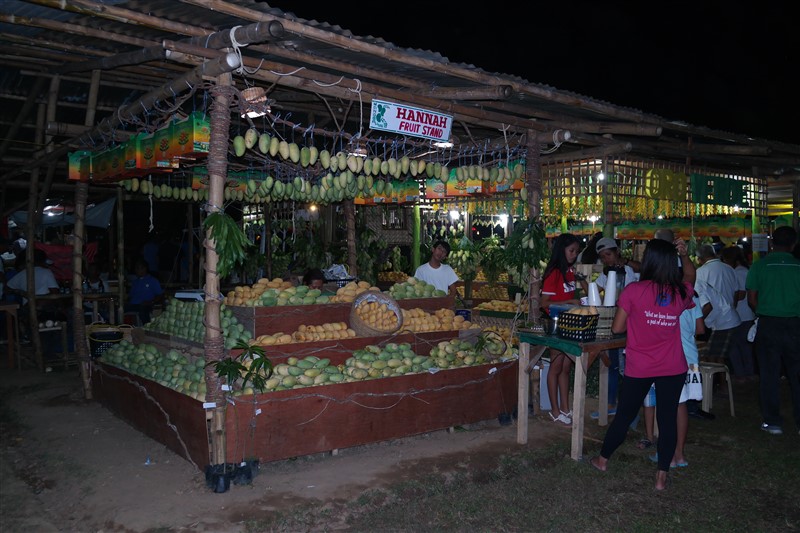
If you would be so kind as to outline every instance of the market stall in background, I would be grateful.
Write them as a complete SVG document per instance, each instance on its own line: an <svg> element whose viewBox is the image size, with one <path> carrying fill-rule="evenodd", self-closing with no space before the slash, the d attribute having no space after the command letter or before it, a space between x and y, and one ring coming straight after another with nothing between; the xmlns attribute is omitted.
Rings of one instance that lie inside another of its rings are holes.
<svg viewBox="0 0 800 533"><path fill-rule="evenodd" d="M777 170L798 163L798 147L684 125L503 75L453 63L435 53L399 49L378 39L355 37L340 28L300 20L264 6L215 3L214 9L182 3L182 24L153 16L155 1L145 10L110 5L100 13L69 13L86 24L90 42L103 53L81 52L65 66L43 66L20 122L50 79L50 96L77 76L91 88L84 115L57 126L58 101L46 104L52 127L43 139L54 146L3 172L7 184L28 172L31 179L17 184L31 206L44 205L53 184L74 193L70 269L76 361L89 399L93 397L200 468L229 481L234 466L324 452L491 419L510 424L519 401L527 401L526 368L518 367L518 328L541 326L538 293L550 239L566 231L589 237L598 231L621 240L629 255L659 227L670 227L694 244L717 237L731 243L769 233L768 182ZM159 269L169 296L150 321L139 324L124 307L133 258L156 240L172 245L174 263ZM105 325L103 338L85 319L85 266L97 257L106 262L113 278L117 322ZM459 276L455 296L413 277L439 239L451 245L448 262ZM86 236L90 199L114 199L115 214L97 253ZM112 112L97 118L99 88L107 76L117 98ZM41 210L31 209L20 224L32 242L42 235ZM304 275L319 268L326 277L321 289L305 285ZM34 334L34 360L44 370L42 346ZM78 25L54 23L68 37ZM148 29L127 26L126 20L146 21ZM143 31L134 44L126 34Z"/></svg>

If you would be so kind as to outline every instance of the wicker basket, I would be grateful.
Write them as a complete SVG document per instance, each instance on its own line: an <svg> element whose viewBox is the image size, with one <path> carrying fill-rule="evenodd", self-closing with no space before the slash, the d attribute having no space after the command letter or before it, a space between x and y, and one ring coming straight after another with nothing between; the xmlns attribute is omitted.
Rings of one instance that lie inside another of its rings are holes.
<svg viewBox="0 0 800 533"><path fill-rule="evenodd" d="M591 315L582 315L571 313L560 313L558 317L557 335L562 338L582 342L587 342L594 341L596 337L599 315L595 314Z"/></svg>
<svg viewBox="0 0 800 533"><path fill-rule="evenodd" d="M365 337L384 335L389 335L399 330L403 324L403 317L402 310L396 300L383 292L375 291L365 291L357 296L353 301L350 314L350 328L354 330L358 336ZM384 330L376 328L366 323L361 319L356 310L359 306L371 302L375 302L379 304L384 304L394 313L397 318L397 323L396 327Z"/></svg>
<svg viewBox="0 0 800 533"><path fill-rule="evenodd" d="M618 306L596 306L599 316L596 334L596 338L606 339L612 337L613 335L611 328L613 320Z"/></svg>
<svg viewBox="0 0 800 533"><path fill-rule="evenodd" d="M87 327L87 337L89 342L90 354L91 358L95 359L102 356L106 351L124 339L126 331L132 328L125 328L125 332L121 326L117 326L101 323L94 323Z"/></svg>

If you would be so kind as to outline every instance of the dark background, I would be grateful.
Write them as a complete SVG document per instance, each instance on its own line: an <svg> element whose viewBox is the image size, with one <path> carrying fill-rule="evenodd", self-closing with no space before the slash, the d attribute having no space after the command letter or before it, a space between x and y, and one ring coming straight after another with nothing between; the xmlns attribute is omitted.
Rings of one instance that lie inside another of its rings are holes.
<svg viewBox="0 0 800 533"><path fill-rule="evenodd" d="M375 36L402 47L422 49L440 53L452 62L472 64L489 72L516 75L528 81L695 125L766 139L800 144L797 73L800 62L800 41L795 16L788 12L787 2L748 2L743 5L719 1L675 2L615 2L593 1L513 2L498 1L478 3L454 2L352 3L302 3L290 1L266 1L268 5L304 18L339 26L359 36Z"/></svg>

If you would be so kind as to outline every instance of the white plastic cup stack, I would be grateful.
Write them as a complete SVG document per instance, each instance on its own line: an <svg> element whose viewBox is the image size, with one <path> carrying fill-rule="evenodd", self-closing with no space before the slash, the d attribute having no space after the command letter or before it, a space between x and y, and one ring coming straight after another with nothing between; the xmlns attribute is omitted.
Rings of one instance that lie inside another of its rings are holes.
<svg viewBox="0 0 800 533"><path fill-rule="evenodd" d="M601 301L598 287L596 282L589 283L588 298L588 305L597 306L601 305Z"/></svg>
<svg viewBox="0 0 800 533"><path fill-rule="evenodd" d="M603 306L616 306L617 275L616 271L612 270L608 272L603 302Z"/></svg>

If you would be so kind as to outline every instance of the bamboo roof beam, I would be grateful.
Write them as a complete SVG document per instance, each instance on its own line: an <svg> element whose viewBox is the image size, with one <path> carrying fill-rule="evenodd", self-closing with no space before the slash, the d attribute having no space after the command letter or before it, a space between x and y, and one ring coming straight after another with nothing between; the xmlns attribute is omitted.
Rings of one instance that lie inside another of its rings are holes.
<svg viewBox="0 0 800 533"><path fill-rule="evenodd" d="M598 159L607 156L624 154L630 152L633 148L631 143L627 142L594 148L577 150L572 152L544 155L540 159L542 165L566 160L587 159Z"/></svg>
<svg viewBox="0 0 800 533"><path fill-rule="evenodd" d="M61 8L80 13L90 12L94 15L126 23L132 23L193 36L192 42L206 46L223 47L231 44L229 32L225 31L209 34L208 30L186 24L175 23L119 7L101 5L88 0L72 0L65 3L51 0L32 0L36 3L53 7L57 5ZM245 32L240 27L235 35L237 42L243 43L250 39L254 39L267 36L274 38L283 38L285 34L282 19L273 19L271 24L263 25L263 20L248 26ZM491 127L499 125L513 125L519 128L531 128L547 131L548 127L530 123L527 119L523 122L510 123L507 117L497 114L498 118ZM495 95L510 94L512 88L507 85L496 86L485 89ZM442 111L442 105L431 100L430 105ZM442 89L442 95L447 95L447 89ZM403 83L400 79L394 83ZM271 47L271 51L279 47Z"/></svg>
<svg viewBox="0 0 800 533"><path fill-rule="evenodd" d="M0 160L3 159L12 140L16 138L20 128L34 107L39 97L45 91L45 78L38 78L33 87L25 98L25 102L18 112L13 125L9 129L4 138L0 144Z"/></svg>
<svg viewBox="0 0 800 533"><path fill-rule="evenodd" d="M456 64L409 55L403 51L399 51L294 21L250 8L233 4L223 0L179 0L183 2L249 20L257 20L264 21L277 20L281 22L287 32L333 46L361 52L413 67L436 71L485 85L509 84L509 80L500 80L497 76L474 69L469 69ZM544 87L520 83L511 81L510 85L514 91L556 102L591 110L605 115L623 119L637 121L642 120L643 113L631 111L583 97L574 96Z"/></svg>
<svg viewBox="0 0 800 533"><path fill-rule="evenodd" d="M334 46L366 53L413 67L433 70L487 85L495 85L500 81L497 76L446 62L411 56L404 52L335 33L253 9L218 0L180 0L186 3L254 21L277 21L282 23L287 32ZM758 144L758 141L746 136L716 131L672 121L667 121L661 117L646 114L640 111L625 109L588 98L574 95L527 83L511 82L512 88L519 93L625 120L653 123L688 134L695 134L710 138L735 139L739 142ZM28 0L34 3L84 14L95 17L102 17L130 24L140 24L145 26L179 33L185 31L190 35L192 26L168 21L129 10L85 0ZM208 32L207 30L195 29L197 36Z"/></svg>
<svg viewBox="0 0 800 533"><path fill-rule="evenodd" d="M588 133L601 134L614 134L644 136L660 137L663 131L663 127L653 124L614 122L588 122L566 121L559 121L559 126L569 129Z"/></svg>
<svg viewBox="0 0 800 533"><path fill-rule="evenodd" d="M45 128L45 133L51 135L65 137L77 137L91 130L93 128L79 124L75 124L53 121L55 122L47 122ZM117 129L115 133L116 137L123 139L127 139L136 134L136 132L132 131L121 130Z"/></svg>
<svg viewBox="0 0 800 533"><path fill-rule="evenodd" d="M181 0L179 1L250 20L278 20L282 22L286 31L307 38L350 50L354 50L410 66L436 71L487 85L496 85L499 81L497 76L451 63L412 56L400 51L307 25L299 22L221 0ZM577 108L594 112L617 119L656 124L666 128L678 130L686 134L694 134L712 138L730 139L746 144L758 144L759 141L747 136L713 130L672 121L637 110L626 109L589 98L570 94L537 85L512 81L510 84L515 92Z"/></svg>
<svg viewBox="0 0 800 533"><path fill-rule="evenodd" d="M103 120L89 132L73 139L71 143L64 143L50 153L4 175L0 179L6 180L43 165L66 154L74 143L90 145L92 135L99 132L113 130L122 123L123 119L131 119L151 109L157 101L172 97L199 83L207 76L215 76L232 71L240 66L239 57L233 53L228 53L208 61L181 76L146 94L136 101L121 109L113 115Z"/></svg>
<svg viewBox="0 0 800 533"><path fill-rule="evenodd" d="M752 146L730 145L720 145L700 144L694 143L692 152L697 153L714 153L734 155L769 155L773 153L773 150L767 146Z"/></svg>
<svg viewBox="0 0 800 533"><path fill-rule="evenodd" d="M753 166L767 168L773 170L785 167L800 167L800 157L787 156L780 156L773 153L767 157L760 158L756 156L751 157L743 156L732 158L725 154L716 154L703 152L703 160L718 165L724 168L746 169L749 173L749 167ZM636 140L633 144L636 151L657 156L690 156L697 153L694 149L690 150L685 145L682 149L677 145L672 147L661 144L648 143Z"/></svg>
<svg viewBox="0 0 800 533"><path fill-rule="evenodd" d="M256 51L297 61L302 64L315 64L352 73L354 76L365 77L421 89L429 89L431 85L406 78L339 62L273 45L266 44L250 49ZM0 22L10 22L91 37L142 47L153 46L154 42L130 37L125 35L98 30L79 25L59 23L44 19L9 17L5 21L0 15ZM112 20L128 22L135 19L139 23L166 31L174 31L175 28L164 25L161 19L121 8L115 7L107 18ZM220 45L220 42L212 41L208 45L203 41L213 32L202 28L195 28L189 35L195 37L198 44L214 48L219 48L231 44L228 39L227 44ZM285 31L279 36L275 29L269 28L273 40L284 37ZM237 34L237 42L241 42ZM280 25L279 20L274 23Z"/></svg>
<svg viewBox="0 0 800 533"><path fill-rule="evenodd" d="M122 77L116 76L114 72L104 72L104 78L100 83L101 87L110 87L126 89L146 90L154 88L163 83L163 79L149 87L143 85L144 80L140 77L127 79ZM21 76L42 77L48 78L57 74L49 72L44 72L25 70L20 71ZM79 83L83 83L90 84L92 79L84 77L64 75L61 80Z"/></svg>
<svg viewBox="0 0 800 533"><path fill-rule="evenodd" d="M102 70L108 70L127 65L136 65L153 61L157 61L166 59L165 50L160 46L154 45L130 52L122 53L74 64L61 68L60 72L66 73L71 72L75 72L88 71L97 69Z"/></svg>
<svg viewBox="0 0 800 533"><path fill-rule="evenodd" d="M278 38L284 33L279 22L275 21L267 24L257 23L235 29L232 36L230 31L215 32L202 37L193 37L188 44L203 45L210 48L226 48L232 45L233 39L240 44L245 45L257 42L262 42L271 38ZM116 68L125 65L133 65L166 59L166 51L162 45L150 45L135 51L117 54L112 56L71 65L62 69L61 72L71 72L98 69L104 70Z"/></svg>
<svg viewBox="0 0 800 533"><path fill-rule="evenodd" d="M161 30L182 35L197 36L204 36L211 32L209 30L163 18L157 17L107 4L86 0L26 0L32 3L45 6L64 11L68 11L95 18L114 20L121 23ZM151 43L141 45L146 47Z"/></svg>
<svg viewBox="0 0 800 533"><path fill-rule="evenodd" d="M431 97L450 100L504 100L511 97L513 93L511 86L507 85L489 85L491 86L471 87L433 87L423 94Z"/></svg>
<svg viewBox="0 0 800 533"><path fill-rule="evenodd" d="M345 99L349 101L360 101L370 104L373 98L387 98L410 105L425 106L444 112L452 113L457 120L464 120L487 127L495 128L507 125L523 129L532 128L548 128L544 125L531 124L529 120L519 119L515 120L507 115L485 111L478 108L430 98L400 90L394 90L333 75L313 71L308 68L295 72L290 77L273 73L277 71L291 72L292 67L270 61L247 57L243 57L245 66L255 68L262 66L251 77L307 91ZM205 57L215 57L222 52L179 42L165 40L164 45L170 49L190 55ZM173 53L170 58L176 60L182 59Z"/></svg>
<svg viewBox="0 0 800 533"><path fill-rule="evenodd" d="M59 100L58 104L60 107L84 109L87 105L83 103L70 102L65 100ZM0 99L8 100L23 101L27 99L27 96L8 94L0 94ZM119 108L112 106L97 106L97 110L108 111L114 111ZM37 101L39 103L43 103L41 96ZM43 77L42 80L47 80L48 78Z"/></svg>
<svg viewBox="0 0 800 533"><path fill-rule="evenodd" d="M65 33L101 39L107 39L110 32L93 28L92 27L47 19L39 18L21 17L4 13L0 13L0 22L19 25L23 26L36 27L61 33ZM133 46L145 47L155 44L148 40L115 33L113 39L109 39L114 41ZM58 9L58 6L52 5L48 6ZM35 1L31 3L39 3Z"/></svg>

